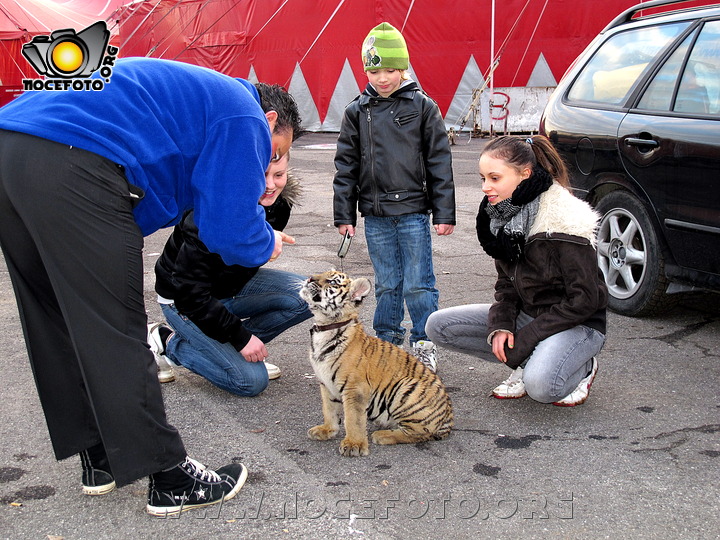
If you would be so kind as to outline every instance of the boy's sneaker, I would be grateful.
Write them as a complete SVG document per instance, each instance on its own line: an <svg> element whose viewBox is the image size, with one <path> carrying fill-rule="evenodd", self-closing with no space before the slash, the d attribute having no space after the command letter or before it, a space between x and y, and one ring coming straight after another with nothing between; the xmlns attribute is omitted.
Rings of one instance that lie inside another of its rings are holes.
<svg viewBox="0 0 720 540"><path fill-rule="evenodd" d="M589 395L589 391L597 372L598 366L597 360L594 356L592 359L592 367L590 373L584 378L580 382L574 391L561 400L553 403L553 405L565 407L571 407L584 403Z"/></svg>
<svg viewBox="0 0 720 540"><path fill-rule="evenodd" d="M266 362L264 362L266 368L268 373L268 376L269 380L273 380L279 378L281 374L281 369L277 366L273 364Z"/></svg>
<svg viewBox="0 0 720 540"><path fill-rule="evenodd" d="M247 468L241 464L231 464L220 468L216 472L206 468L200 463L186 456L185 461L174 467L165 471L150 475L148 495L147 512L154 516L165 517L178 514L191 509L219 503L233 498L239 491L245 482L248 474Z"/></svg>
<svg viewBox="0 0 720 540"><path fill-rule="evenodd" d="M428 340L421 340L412 344L412 354L417 357L419 361L427 367L434 373L437 371L437 349L433 342Z"/></svg>
<svg viewBox="0 0 720 540"><path fill-rule="evenodd" d="M148 324L148 332L147 341L154 356L158 371L158 379L160 383L166 383L174 381L176 377L172 366L167 359L165 355L165 346L160 334L161 327L172 334L172 329L164 323L156 323L152 324Z"/></svg>
<svg viewBox="0 0 720 540"><path fill-rule="evenodd" d="M79 453L82 467L82 481L84 494L94 496L107 494L114 490L116 486L103 445L101 443Z"/></svg>
<svg viewBox="0 0 720 540"><path fill-rule="evenodd" d="M524 383L522 379L523 369L519 367L514 370L509 377L491 391L493 396L499 399L516 399L524 397L527 394Z"/></svg>

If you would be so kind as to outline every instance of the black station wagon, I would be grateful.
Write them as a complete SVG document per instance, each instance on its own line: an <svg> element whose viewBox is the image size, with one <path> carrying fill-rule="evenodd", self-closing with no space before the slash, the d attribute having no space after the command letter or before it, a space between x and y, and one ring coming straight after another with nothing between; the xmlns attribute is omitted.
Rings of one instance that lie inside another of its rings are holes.
<svg viewBox="0 0 720 540"><path fill-rule="evenodd" d="M673 304L679 293L694 290L720 290L720 6L688 7L688 1L655 0L632 7L613 20L575 61L551 96L542 117L539 131L552 141L569 166L575 194L589 201L603 216L598 233L598 260L610 293L609 308L621 314L635 316L659 314Z"/></svg>

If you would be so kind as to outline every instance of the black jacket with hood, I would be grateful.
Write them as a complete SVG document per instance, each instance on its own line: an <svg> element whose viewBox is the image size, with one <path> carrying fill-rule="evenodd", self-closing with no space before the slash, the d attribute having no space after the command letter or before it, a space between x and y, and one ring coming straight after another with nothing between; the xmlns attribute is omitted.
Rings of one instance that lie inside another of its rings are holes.
<svg viewBox="0 0 720 540"><path fill-rule="evenodd" d="M335 161L336 172L334 180L334 226L345 224L356 225L356 213L358 208L362 216L395 216L413 213L432 213L433 224L455 224L455 195L452 167L452 158L444 123L437 104L417 87L415 81L407 81L388 98L380 97L370 84L346 109L338 139Z"/></svg>
<svg viewBox="0 0 720 540"><path fill-rule="evenodd" d="M155 265L155 290L161 297L173 301L179 313L185 316L208 336L222 343L229 342L239 351L247 344L252 335L243 325L241 320L229 311L220 300L236 296L259 269L225 264L220 256L209 251L198 235L198 230L190 210L174 229ZM299 181L289 172L286 186L273 205L265 208L266 218L274 230L282 231L288 223L292 207L297 201L300 191Z"/></svg>

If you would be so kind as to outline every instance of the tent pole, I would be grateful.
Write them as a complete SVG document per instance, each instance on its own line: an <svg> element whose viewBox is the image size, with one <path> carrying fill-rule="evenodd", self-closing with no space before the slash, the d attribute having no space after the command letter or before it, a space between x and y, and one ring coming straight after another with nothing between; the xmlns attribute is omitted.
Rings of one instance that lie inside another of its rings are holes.
<svg viewBox="0 0 720 540"><path fill-rule="evenodd" d="M490 64L491 68L489 90L489 136L492 137L494 130L492 120L494 103L493 99L494 93L494 70L492 67L495 61L495 53L494 49L495 37L495 0L491 0L491 21L490 44Z"/></svg>

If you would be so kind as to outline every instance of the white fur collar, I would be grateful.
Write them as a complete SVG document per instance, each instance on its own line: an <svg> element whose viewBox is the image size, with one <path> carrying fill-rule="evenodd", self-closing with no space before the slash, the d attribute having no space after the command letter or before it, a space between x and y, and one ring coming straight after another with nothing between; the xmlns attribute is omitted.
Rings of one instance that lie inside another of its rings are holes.
<svg viewBox="0 0 720 540"><path fill-rule="evenodd" d="M587 238L595 247L596 241L596 229L600 216L588 203L577 198L569 191L557 183L553 183L551 187L540 196L540 206L528 236L532 236L539 233L562 233Z"/></svg>

